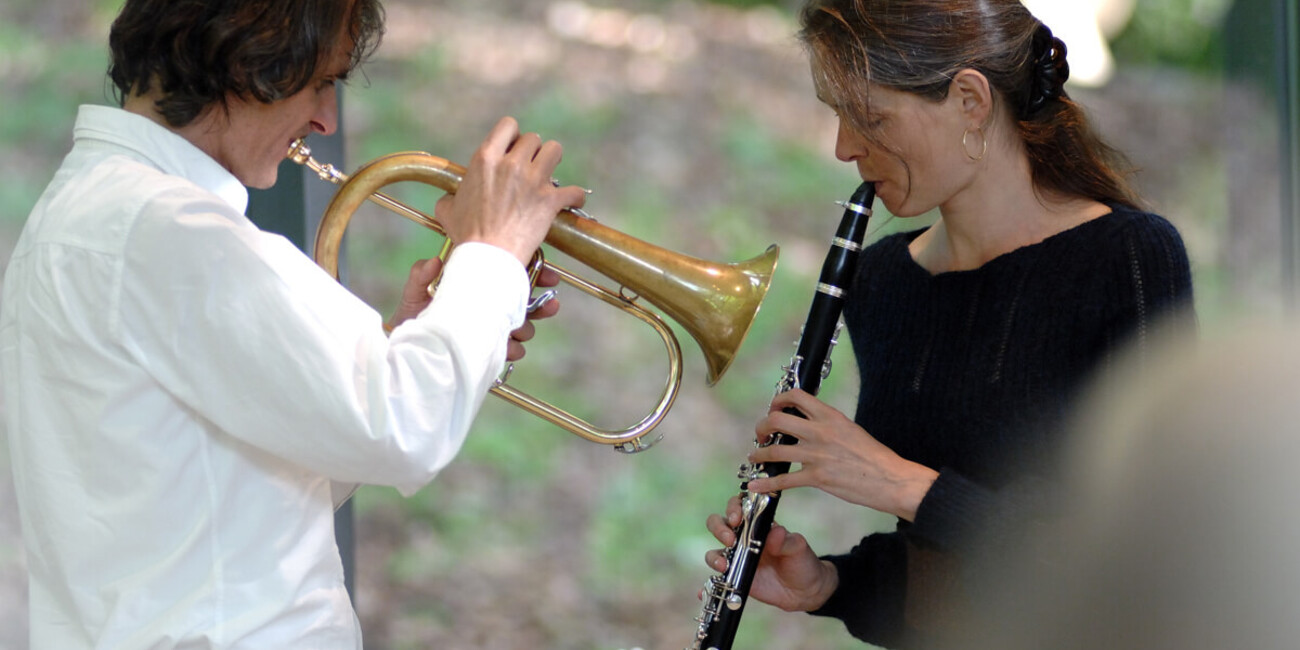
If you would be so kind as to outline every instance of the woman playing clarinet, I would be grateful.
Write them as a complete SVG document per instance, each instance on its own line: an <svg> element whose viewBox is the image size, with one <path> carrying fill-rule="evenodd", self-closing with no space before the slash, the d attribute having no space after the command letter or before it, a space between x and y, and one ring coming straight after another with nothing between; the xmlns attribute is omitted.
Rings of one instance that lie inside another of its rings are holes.
<svg viewBox="0 0 1300 650"><path fill-rule="evenodd" d="M1050 509L1053 451L1064 438L1064 418L1077 394L1122 349L1145 345L1164 320L1194 321L1189 263L1180 235L1167 220L1148 211L1128 183L1121 155L1100 140L1064 87L1069 74L1066 45L1016 0L810 0L802 10L800 38L808 53L818 97L839 116L836 157L855 166L889 213L901 218L938 214L932 225L884 237L862 252L843 311L860 375L860 395L852 418L797 388L779 395L756 427L757 441L750 463L792 463L790 472L748 482L751 494L811 487L851 503L896 516L895 530L871 533L845 553L818 556L804 536L773 524L748 595L778 608L840 619L855 638L885 647L921 647L959 621L971 597L961 574L976 550L974 538L991 539ZM707 527L724 546L733 545L742 515L734 497L723 514L709 516ZM727 553L715 550L705 557L712 569L725 570ZM797 440L797 444L763 445L776 431Z"/></svg>

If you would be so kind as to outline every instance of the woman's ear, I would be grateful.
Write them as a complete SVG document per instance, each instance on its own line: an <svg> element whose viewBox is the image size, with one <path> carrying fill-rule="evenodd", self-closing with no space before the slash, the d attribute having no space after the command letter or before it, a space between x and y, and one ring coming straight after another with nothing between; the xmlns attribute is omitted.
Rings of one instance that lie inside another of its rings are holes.
<svg viewBox="0 0 1300 650"><path fill-rule="evenodd" d="M971 124L983 126L987 124L989 117L993 111L993 93L988 79L979 71L968 68L960 71L954 76L949 91L949 101L956 101L956 107Z"/></svg>

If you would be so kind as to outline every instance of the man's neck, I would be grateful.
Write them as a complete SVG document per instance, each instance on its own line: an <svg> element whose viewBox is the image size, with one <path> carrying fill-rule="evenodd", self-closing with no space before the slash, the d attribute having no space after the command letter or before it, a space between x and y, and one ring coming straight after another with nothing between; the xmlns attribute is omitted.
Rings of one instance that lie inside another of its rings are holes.
<svg viewBox="0 0 1300 650"><path fill-rule="evenodd" d="M127 111L144 117L177 134L213 158L218 159L218 143L215 136L219 131L212 122L221 112L207 109L187 125L180 127L172 126L157 108L158 96L152 93L130 95L125 101L122 108Z"/></svg>
<svg viewBox="0 0 1300 650"><path fill-rule="evenodd" d="M157 98L152 95L133 94L128 96L123 104L122 108L127 111L147 118L172 131L177 131L168 124L166 120L158 111L156 107Z"/></svg>

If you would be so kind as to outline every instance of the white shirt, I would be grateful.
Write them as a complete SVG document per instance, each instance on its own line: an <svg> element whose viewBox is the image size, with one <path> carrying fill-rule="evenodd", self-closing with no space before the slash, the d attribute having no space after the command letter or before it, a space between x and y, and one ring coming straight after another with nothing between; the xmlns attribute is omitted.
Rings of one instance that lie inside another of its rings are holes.
<svg viewBox="0 0 1300 650"><path fill-rule="evenodd" d="M349 601L334 537L331 481L392 485L410 495L452 459L503 362L508 332L522 324L529 286L522 264L502 249L480 244L459 245L449 260L433 305L385 337L380 315L353 296L286 239L260 230L243 216L248 193L230 173L178 135L144 118L115 108L87 106L79 110L73 148L29 218L6 272L0 311L0 357L5 415L30 576L31 645L34 649L223 648L360 649L360 629Z"/></svg>

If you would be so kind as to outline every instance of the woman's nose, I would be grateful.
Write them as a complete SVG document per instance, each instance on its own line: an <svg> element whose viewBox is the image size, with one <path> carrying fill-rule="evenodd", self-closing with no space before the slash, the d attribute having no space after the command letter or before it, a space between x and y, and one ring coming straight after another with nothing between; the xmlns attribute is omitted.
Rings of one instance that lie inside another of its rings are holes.
<svg viewBox="0 0 1300 650"><path fill-rule="evenodd" d="M850 162L860 157L867 155L867 151L863 144L863 139L849 126L841 119L838 127L835 148L836 158L844 162Z"/></svg>

